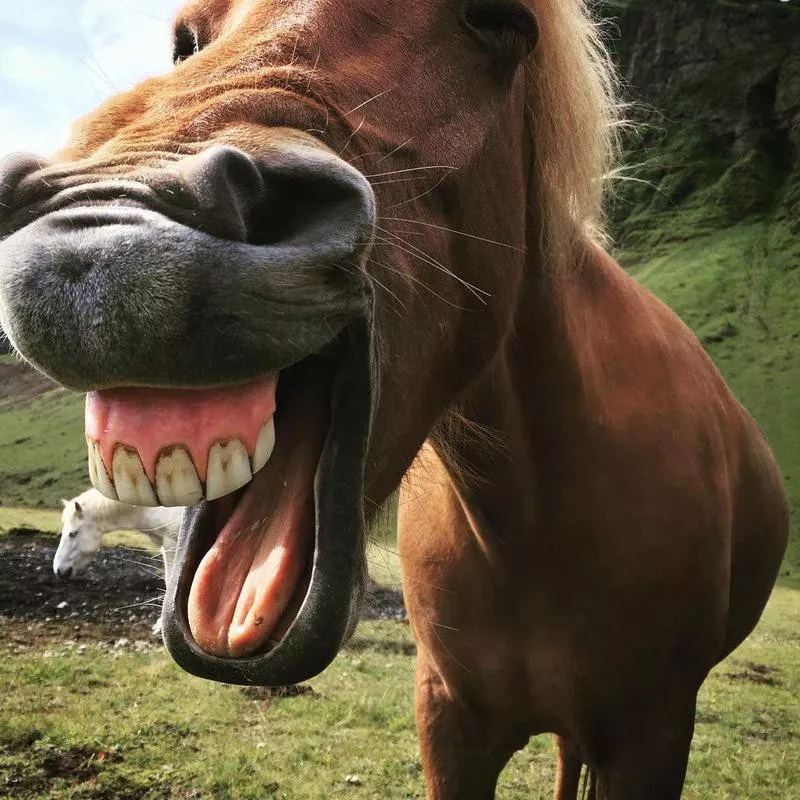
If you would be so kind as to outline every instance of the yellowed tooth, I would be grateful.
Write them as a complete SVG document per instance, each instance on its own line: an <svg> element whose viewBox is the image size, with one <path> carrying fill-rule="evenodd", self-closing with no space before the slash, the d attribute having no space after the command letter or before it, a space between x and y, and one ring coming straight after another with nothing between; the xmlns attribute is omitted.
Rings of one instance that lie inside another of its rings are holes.
<svg viewBox="0 0 800 800"><path fill-rule="evenodd" d="M272 454L275 444L275 436L274 417L265 423L260 432L257 440L252 459L252 470L254 474L265 466Z"/></svg>
<svg viewBox="0 0 800 800"><path fill-rule="evenodd" d="M229 494L247 484L252 478L248 453L243 443L237 439L232 439L224 442L218 442L211 446L209 453L206 482L206 500L213 500Z"/></svg>
<svg viewBox="0 0 800 800"><path fill-rule="evenodd" d="M102 457L100 448L98 444L92 440L87 439L88 453L88 463L90 479L93 486L102 494L112 500L118 500L118 496L113 484L107 473Z"/></svg>
<svg viewBox="0 0 800 800"><path fill-rule="evenodd" d="M119 445L114 452L112 467L114 484L120 501L135 505L152 506L158 506L159 502L147 478L140 458L137 451L131 448Z"/></svg>
<svg viewBox="0 0 800 800"><path fill-rule="evenodd" d="M156 465L156 490L159 502L164 506L183 506L197 504L203 497L203 489L191 457L186 449L178 445L162 453Z"/></svg>

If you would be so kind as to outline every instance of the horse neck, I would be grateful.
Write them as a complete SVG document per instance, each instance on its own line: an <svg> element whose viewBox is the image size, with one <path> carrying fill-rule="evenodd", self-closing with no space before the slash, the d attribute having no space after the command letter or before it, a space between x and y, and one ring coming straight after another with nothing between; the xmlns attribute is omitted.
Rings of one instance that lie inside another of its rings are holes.
<svg viewBox="0 0 800 800"><path fill-rule="evenodd" d="M598 247L588 247L576 261L575 269L566 277L530 270L536 277L528 280L520 296L514 327L487 371L464 394L455 413L451 413L430 439L448 470L455 492L470 518L479 522L482 538L497 530L497 540L512 540L515 529L526 536L541 518L537 490L544 472L569 467L562 454L579 447L582 427L590 422L591 408L586 395L581 330L591 329L598 310L591 299L597 284L617 279L608 259Z"/></svg>
<svg viewBox="0 0 800 800"><path fill-rule="evenodd" d="M151 513L151 509L135 506L130 506L110 500L97 493L92 495L90 508L93 516L94 523L103 534L116 530L138 530L147 525L147 520Z"/></svg>

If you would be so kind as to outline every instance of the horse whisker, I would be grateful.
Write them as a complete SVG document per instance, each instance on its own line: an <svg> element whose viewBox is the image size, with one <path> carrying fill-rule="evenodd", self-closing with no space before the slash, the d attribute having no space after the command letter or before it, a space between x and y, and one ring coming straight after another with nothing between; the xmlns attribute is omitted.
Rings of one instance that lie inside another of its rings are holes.
<svg viewBox="0 0 800 800"><path fill-rule="evenodd" d="M524 249L505 243L446 227L413 219L392 217L380 217L384 221L393 221L413 224L446 232L483 242L489 244L491 244L513 250L520 253L525 253Z"/></svg>
<svg viewBox="0 0 800 800"><path fill-rule="evenodd" d="M442 175L436 183L424 192L402 201L387 207L390 210L401 207L420 199L435 190L449 175L447 172L446 174Z"/></svg>
<svg viewBox="0 0 800 800"><path fill-rule="evenodd" d="M109 558L122 562L131 564L136 566L154 577L163 578L163 572L152 567L152 565L145 562L141 562L133 559L128 559L113 555L109 555Z"/></svg>
<svg viewBox="0 0 800 800"><path fill-rule="evenodd" d="M370 181L370 185L374 187L399 184L404 183L408 183L419 180L426 177L425 175L416 175L414 176L384 180L380 181Z"/></svg>
<svg viewBox="0 0 800 800"><path fill-rule="evenodd" d="M447 165L432 165L430 166L425 166L401 169L381 173L369 174L365 174L364 177L368 179L379 177L386 177L399 174L432 170L442 170L457 171L459 167L455 167Z"/></svg>
<svg viewBox="0 0 800 800"><path fill-rule="evenodd" d="M139 528L138 530L143 533L154 532L175 525L179 520L181 515L179 514L171 520L150 528Z"/></svg>
<svg viewBox="0 0 800 800"><path fill-rule="evenodd" d="M140 607L151 606L160 606L163 601L163 595L155 597L146 600L122 606L116 608L117 611Z"/></svg>
<svg viewBox="0 0 800 800"><path fill-rule="evenodd" d="M378 164L384 161L394 155L398 152L404 148L414 140L414 137L411 137L388 153L383 156L379 160L375 162L373 166Z"/></svg>
<svg viewBox="0 0 800 800"><path fill-rule="evenodd" d="M344 116L346 117L370 103L376 100L392 91L392 89L390 88L371 97L355 107L349 111L344 113L343 117Z"/></svg>
<svg viewBox="0 0 800 800"><path fill-rule="evenodd" d="M363 117L361 121L357 127L353 131L346 141L343 147L339 150L338 156L341 157L345 151L346 151L353 139L363 126L366 120L366 117Z"/></svg>
<svg viewBox="0 0 800 800"><path fill-rule="evenodd" d="M435 297L449 306L458 310L465 311L471 310L459 305L439 294L423 281L413 276L374 259L370 258L369 262L374 264L379 267L387 270L404 278L408 283L417 285L423 288ZM374 275L369 276L374 280ZM390 241L388 245L394 245Z"/></svg>
<svg viewBox="0 0 800 800"><path fill-rule="evenodd" d="M150 561L158 560L162 557L160 551L151 551L136 547L132 547L121 545L117 545L115 549L138 554Z"/></svg>
<svg viewBox="0 0 800 800"><path fill-rule="evenodd" d="M376 236L377 240L395 246L399 249L437 269L455 280L461 284L482 303L486 303L486 298L491 297L490 293L475 286L459 276L416 246L411 243L404 240L392 232L388 230L376 225L376 229L398 240L401 244Z"/></svg>

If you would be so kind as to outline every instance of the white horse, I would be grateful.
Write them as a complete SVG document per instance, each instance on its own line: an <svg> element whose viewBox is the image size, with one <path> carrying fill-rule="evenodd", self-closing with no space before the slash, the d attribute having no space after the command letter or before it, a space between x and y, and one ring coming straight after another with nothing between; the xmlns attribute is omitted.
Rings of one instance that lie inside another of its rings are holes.
<svg viewBox="0 0 800 800"><path fill-rule="evenodd" d="M148 536L161 550L166 572L169 568L175 547L183 508L149 507L135 506L108 499L95 489L91 489L70 500L62 500L64 507L62 514L62 533L53 563L53 570L58 577L67 579L76 577L86 568L101 545L103 535L112 531L124 530L141 532Z"/></svg>

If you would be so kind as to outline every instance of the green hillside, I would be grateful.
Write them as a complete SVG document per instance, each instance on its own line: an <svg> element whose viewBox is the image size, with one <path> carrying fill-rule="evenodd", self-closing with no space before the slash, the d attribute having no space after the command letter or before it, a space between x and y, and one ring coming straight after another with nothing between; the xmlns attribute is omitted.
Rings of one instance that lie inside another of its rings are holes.
<svg viewBox="0 0 800 800"><path fill-rule="evenodd" d="M30 399L17 400L9 399L0 402L0 504L7 506L57 506L61 497L70 497L86 488L88 477L83 429L83 396L65 390L57 389Z"/></svg>

